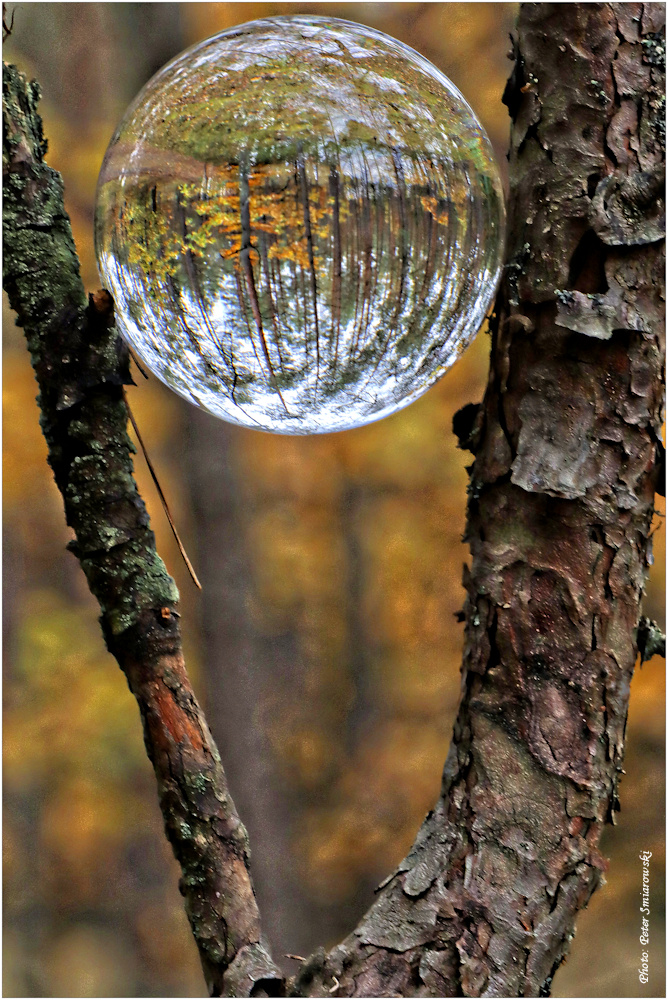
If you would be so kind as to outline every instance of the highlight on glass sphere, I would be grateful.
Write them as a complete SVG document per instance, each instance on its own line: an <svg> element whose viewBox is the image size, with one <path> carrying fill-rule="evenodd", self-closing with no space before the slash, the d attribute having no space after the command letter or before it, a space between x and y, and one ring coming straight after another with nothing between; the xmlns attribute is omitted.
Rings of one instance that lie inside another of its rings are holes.
<svg viewBox="0 0 668 1000"><path fill-rule="evenodd" d="M157 73L133 102L107 149L98 184L95 231L97 261L105 285L114 295L118 327L140 359L173 390L228 422L273 432L307 434L347 429L384 417L414 401L449 369L477 332L492 301L501 266L504 224L503 193L491 145L469 106L450 81L420 54L376 30L337 19L296 15L254 21L226 31L188 49Z"/></svg>

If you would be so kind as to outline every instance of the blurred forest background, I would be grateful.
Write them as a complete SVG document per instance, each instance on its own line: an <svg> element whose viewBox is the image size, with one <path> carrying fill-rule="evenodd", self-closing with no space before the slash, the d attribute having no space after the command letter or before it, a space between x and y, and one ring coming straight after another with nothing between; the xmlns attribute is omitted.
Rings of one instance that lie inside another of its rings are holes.
<svg viewBox="0 0 668 1000"><path fill-rule="evenodd" d="M286 439L233 427L195 410L153 378L130 391L131 403L204 589L199 595L185 572L141 456L136 463L141 493L149 505L160 551L180 587L188 664L220 748L235 799L252 838L254 875L273 951L304 954L345 934L371 902L374 887L403 856L437 794L458 698L462 632L453 615L461 607L467 456L456 450L450 422L456 408L483 395L489 340L483 332L450 374L414 405L377 425L333 435ZM75 559L65 551L68 534L38 424L34 382L23 340L4 301L4 996L203 996L204 985L177 887L178 871L162 833L153 775L145 756L138 714L120 671L103 646L95 606ZM87 289L99 288L92 243L95 184L106 146L127 104L150 76L180 50L226 27L266 15L312 11L373 25L415 47L451 77L483 121L504 170L509 118L500 98L511 66L506 57L517 5L501 3L18 3L4 56L40 81L49 164L61 171ZM571 956L554 981L555 996L661 996L663 983L664 663L657 658L636 672L632 690L626 769L618 827L606 832L602 848L611 860L609 880L580 920ZM650 986L638 984L641 850L651 850ZM657 517L655 560L645 613L663 620L664 529Z"/></svg>

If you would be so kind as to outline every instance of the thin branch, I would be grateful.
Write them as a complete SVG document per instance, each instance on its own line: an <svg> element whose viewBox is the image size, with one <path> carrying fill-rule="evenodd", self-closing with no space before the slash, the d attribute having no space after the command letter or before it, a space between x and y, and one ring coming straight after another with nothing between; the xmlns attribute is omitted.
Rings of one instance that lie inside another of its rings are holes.
<svg viewBox="0 0 668 1000"><path fill-rule="evenodd" d="M3 43L10 37L13 31L15 14L16 12L16 7L12 7L11 17L9 23L7 23L7 10L6 12L7 5L3 2L2 10Z"/></svg>
<svg viewBox="0 0 668 1000"><path fill-rule="evenodd" d="M192 579L198 589L202 591L202 586L198 578L179 535L170 511L166 497L163 491L134 416L128 402L127 395L124 390L123 395L129 418L143 454L151 476L160 498L167 519L183 560Z"/></svg>
<svg viewBox="0 0 668 1000"><path fill-rule="evenodd" d="M117 658L140 708L148 754L154 767L166 831L182 870L180 886L211 996L281 995L284 979L261 940L260 919L250 876L248 838L234 807L217 750L187 676L180 640L177 589L157 553L146 510L134 482L123 385L130 383L127 351L112 325L109 297L93 295L87 303L67 214L64 209L62 178L44 163L45 144L37 108L38 84L27 82L14 66L3 65L3 210L5 253L4 285L25 333L40 391L41 422L49 450L49 462L64 500L67 521L76 534L73 549L102 610L101 623L108 648Z"/></svg>
<svg viewBox="0 0 668 1000"><path fill-rule="evenodd" d="M149 375L143 367L132 348L128 347L129 352L132 360L140 373L145 380L149 380Z"/></svg>

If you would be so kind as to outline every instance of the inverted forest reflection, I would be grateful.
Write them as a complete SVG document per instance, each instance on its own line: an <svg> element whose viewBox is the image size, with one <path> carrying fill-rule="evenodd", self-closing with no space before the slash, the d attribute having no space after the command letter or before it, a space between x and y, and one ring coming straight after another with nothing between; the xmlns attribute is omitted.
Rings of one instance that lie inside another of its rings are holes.
<svg viewBox="0 0 668 1000"><path fill-rule="evenodd" d="M387 415L415 400L453 364L481 326L500 272L504 220L503 197L491 147L469 108L442 74L414 52L383 35L343 21L307 17L258 21L239 31L227 32L187 51L152 80L131 107L112 140L101 171L96 212L96 245L100 270L115 298L117 322L142 360L172 389L218 416L246 426L285 433L317 433L350 428Z"/></svg>
<svg viewBox="0 0 668 1000"><path fill-rule="evenodd" d="M184 401L155 378L137 378L128 396L189 554L205 587L201 598L186 573L140 454L134 462L161 554L179 583L188 667L225 762L233 795L251 835L253 871L275 955L301 953L345 935L374 898L374 888L400 862L437 794L459 696L462 630L453 616L461 607L468 455L457 449L451 426L453 412L484 393L490 339L484 329L449 373L411 406L379 422L340 434L279 437L231 425ZM152 770L146 758L136 706L100 635L97 607L66 544L70 540L39 426L36 390L23 335L4 306L4 991L6 996L202 996L203 980L178 889L179 872L163 833ZM4 57L40 79L48 163L62 172L86 289L100 287L93 247L95 185L110 137L133 96L162 65L185 47L253 17L305 12L304 4L74 4L19 4ZM627 737L628 747L617 826L606 831L602 851L611 861L606 883L580 918L570 957L554 979L553 996L646 996L638 981L640 850L651 850L651 967L659 985L663 971L663 825L664 663L657 657L634 673ZM511 63L505 58L516 7L502 4L322 4L313 12L368 22L418 49L453 80L478 114L503 166L509 115L500 100ZM658 516L645 613L663 618L664 525ZM330 199L328 170L320 194L310 173L313 214ZM440 205L415 210L439 234ZM293 227L302 262L310 263L297 212ZM269 308L259 252L250 259ZM232 172L228 193L239 198L239 177ZM193 207L188 218L194 232L204 223ZM270 357L274 360L272 317L267 316ZM191 321L203 323L195 305L186 304ZM289 190L298 198L293 156ZM201 282L205 258L193 256Z"/></svg>

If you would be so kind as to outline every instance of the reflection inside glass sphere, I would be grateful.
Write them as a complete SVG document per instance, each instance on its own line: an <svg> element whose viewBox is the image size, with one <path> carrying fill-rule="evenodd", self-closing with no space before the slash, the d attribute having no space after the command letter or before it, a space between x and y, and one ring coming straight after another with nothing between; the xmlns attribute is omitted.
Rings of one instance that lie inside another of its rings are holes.
<svg viewBox="0 0 668 1000"><path fill-rule="evenodd" d="M417 398L451 366L479 329L493 296L501 262L504 218L502 188L490 144L467 104L446 77L415 51L372 29L338 20L301 16L258 21L227 31L184 52L150 81L126 114L108 149L99 178L96 214L96 253L103 280L114 296L118 326L143 362L164 382L191 401L231 422L282 433L316 433L353 427L388 415Z"/></svg>

